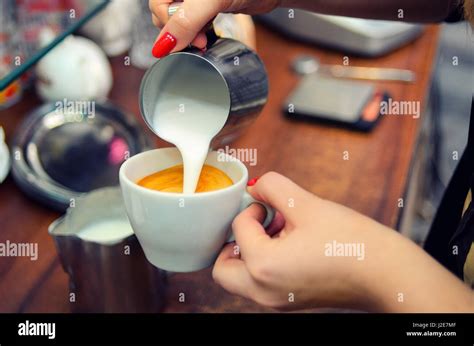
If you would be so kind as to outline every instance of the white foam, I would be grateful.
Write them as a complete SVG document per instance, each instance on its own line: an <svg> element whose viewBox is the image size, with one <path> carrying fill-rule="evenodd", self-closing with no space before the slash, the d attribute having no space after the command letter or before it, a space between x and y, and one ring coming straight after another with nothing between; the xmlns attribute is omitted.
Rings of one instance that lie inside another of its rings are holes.
<svg viewBox="0 0 474 346"><path fill-rule="evenodd" d="M86 241L94 242L106 245L108 245L119 242L126 238L134 233L132 228L128 221L124 220L109 219L105 219L105 220L98 222L90 224L78 233L78 237Z"/></svg>

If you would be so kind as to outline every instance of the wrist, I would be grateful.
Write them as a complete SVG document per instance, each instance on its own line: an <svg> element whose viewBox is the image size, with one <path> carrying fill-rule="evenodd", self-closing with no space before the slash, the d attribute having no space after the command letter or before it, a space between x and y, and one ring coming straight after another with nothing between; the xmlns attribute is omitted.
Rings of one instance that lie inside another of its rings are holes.
<svg viewBox="0 0 474 346"><path fill-rule="evenodd" d="M336 243L348 247L343 250L345 254L335 260L331 259L329 263L331 274L327 278L327 283L331 292L328 302L323 305L367 311L384 311L381 302L386 299L385 292L382 286L386 279L387 274L385 268L389 266L389 262L396 258L395 254L400 250L402 237L396 232L380 224L373 220L351 210L346 209L347 214L340 217L351 221L342 227L351 231L341 235ZM349 250L351 254L346 254Z"/></svg>
<svg viewBox="0 0 474 346"><path fill-rule="evenodd" d="M367 264L362 269L364 273L360 274L362 278L362 290L367 296L365 310L373 312L387 312L391 310L393 305L395 305L398 299L403 299L403 293L399 286L402 279L399 274L403 269L401 263L401 258L408 252L407 245L408 240L395 231L386 227L379 225L376 243L368 250L367 257Z"/></svg>
<svg viewBox="0 0 474 346"><path fill-rule="evenodd" d="M396 303L398 296L397 285L401 282L402 278L398 275L402 271L401 264L401 258L411 249L407 249L407 245L414 245L397 232L371 219L364 217L358 230L358 238L364 249L364 253L363 260L357 261L352 261L353 265L350 266L350 272L346 272L346 276L351 280L348 282L351 298L355 303L353 307L361 310L373 312L385 312L391 310L387 302Z"/></svg>
<svg viewBox="0 0 474 346"><path fill-rule="evenodd" d="M365 267L361 286L367 297L365 308L367 311L380 312L472 312L474 299L472 292L465 284L437 262L416 244L394 231L382 226L385 230L379 234L384 235L379 238L380 245L367 254L371 257L366 269Z"/></svg>

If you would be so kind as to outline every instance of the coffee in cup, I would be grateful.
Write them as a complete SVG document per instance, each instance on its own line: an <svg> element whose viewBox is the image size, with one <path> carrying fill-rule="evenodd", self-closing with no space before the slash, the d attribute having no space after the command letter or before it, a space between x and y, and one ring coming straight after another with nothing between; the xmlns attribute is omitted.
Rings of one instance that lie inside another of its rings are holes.
<svg viewBox="0 0 474 346"><path fill-rule="evenodd" d="M137 181L137 184L143 187L154 190L166 192L181 193L183 192L184 177L184 168L182 164L180 164L157 172L147 176ZM201 171L197 187L195 192L197 193L213 191L223 189L232 185L233 183L232 179L223 171L210 165L205 164Z"/></svg>

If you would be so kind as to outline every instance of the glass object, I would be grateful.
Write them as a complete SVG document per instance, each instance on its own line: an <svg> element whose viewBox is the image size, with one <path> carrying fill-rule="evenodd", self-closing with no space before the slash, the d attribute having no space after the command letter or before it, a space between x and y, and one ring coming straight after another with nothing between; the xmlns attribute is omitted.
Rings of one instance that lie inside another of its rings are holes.
<svg viewBox="0 0 474 346"><path fill-rule="evenodd" d="M0 92L17 80L26 71L67 36L79 28L107 5L109 1L105 0L24 0L19 1L4 0L0 1L0 37L0 55L9 55L12 62L0 72ZM44 47L38 47L38 35L43 27L52 28L57 35L53 41ZM5 32L8 37L6 41L8 44L3 41Z"/></svg>
<svg viewBox="0 0 474 346"><path fill-rule="evenodd" d="M139 9L137 12L132 31L132 46L130 52L131 63L135 66L142 69L149 69L157 59L151 54L152 48L157 37L160 32L158 28L154 26L147 1L139 1Z"/></svg>

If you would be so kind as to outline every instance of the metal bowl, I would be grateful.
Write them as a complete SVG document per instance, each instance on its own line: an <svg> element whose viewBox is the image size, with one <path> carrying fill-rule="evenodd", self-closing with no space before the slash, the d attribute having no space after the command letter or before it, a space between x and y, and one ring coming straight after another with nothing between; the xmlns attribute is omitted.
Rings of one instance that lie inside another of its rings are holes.
<svg viewBox="0 0 474 346"><path fill-rule="evenodd" d="M67 107L58 107L58 103L48 103L34 110L29 114L16 132L11 148L12 162L12 174L19 187L29 196L57 210L65 211L74 199L83 194L98 188L118 185L118 174L120 166L127 158L152 147L150 141L135 119L109 103L94 103L95 111L90 114L83 112L70 112Z"/></svg>

